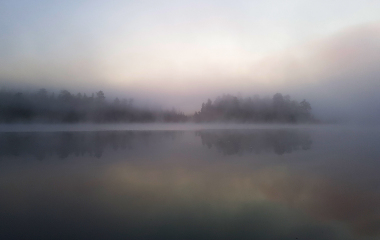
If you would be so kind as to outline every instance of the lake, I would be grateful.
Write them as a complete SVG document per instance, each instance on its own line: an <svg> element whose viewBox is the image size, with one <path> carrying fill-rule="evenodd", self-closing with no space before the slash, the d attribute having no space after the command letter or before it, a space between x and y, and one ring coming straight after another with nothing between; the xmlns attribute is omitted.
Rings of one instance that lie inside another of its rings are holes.
<svg viewBox="0 0 380 240"><path fill-rule="evenodd" d="M56 126L30 125L0 126L0 239L210 239L305 239L309 240L340 239L380 239L380 128L327 125L314 126L280 125L168 125L92 125Z"/></svg>

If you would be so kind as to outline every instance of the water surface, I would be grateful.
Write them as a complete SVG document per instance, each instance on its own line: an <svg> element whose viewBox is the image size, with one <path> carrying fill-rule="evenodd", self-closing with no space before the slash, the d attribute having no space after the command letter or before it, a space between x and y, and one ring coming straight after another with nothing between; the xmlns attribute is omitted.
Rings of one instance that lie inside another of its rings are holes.
<svg viewBox="0 0 380 240"><path fill-rule="evenodd" d="M41 127L17 128L0 132L0 239L7 239L323 239L380 239L380 133L378 129L325 126L298 126L253 127L248 125L223 129L219 127L195 127L182 129L178 126L150 129L123 129L98 127L93 132L89 126L82 132L79 127L45 130Z"/></svg>

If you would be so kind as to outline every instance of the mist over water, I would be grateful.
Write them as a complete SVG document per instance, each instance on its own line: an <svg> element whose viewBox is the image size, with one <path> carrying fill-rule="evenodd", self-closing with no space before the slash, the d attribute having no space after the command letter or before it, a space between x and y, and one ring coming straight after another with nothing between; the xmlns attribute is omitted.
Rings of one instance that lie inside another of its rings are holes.
<svg viewBox="0 0 380 240"><path fill-rule="evenodd" d="M304 239L379 239L380 178L378 177L380 152L378 145L380 138L378 129L344 127L267 125L263 126L235 125L226 130L227 125L211 128L199 125L182 129L177 124L166 130L139 125L141 129L115 130L102 129L81 131L57 127L45 132L16 130L0 132L0 190L2 194L0 201L1 238L58 239L76 238L113 239Z"/></svg>
<svg viewBox="0 0 380 240"><path fill-rule="evenodd" d="M76 1L13 0L0 2L0 239L117 239L188 240L192 239L325 240L380 240L380 0L322 0L316 1L284 0L208 0Z"/></svg>

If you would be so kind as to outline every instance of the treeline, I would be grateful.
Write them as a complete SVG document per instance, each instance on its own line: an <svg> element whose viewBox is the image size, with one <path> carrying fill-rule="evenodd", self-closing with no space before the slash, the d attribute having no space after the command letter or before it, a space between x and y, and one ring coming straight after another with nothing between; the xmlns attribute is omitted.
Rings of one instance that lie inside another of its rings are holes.
<svg viewBox="0 0 380 240"><path fill-rule="evenodd" d="M213 103L209 98L207 102L202 104L201 110L194 114L194 121L199 122L213 122L217 121L222 122L230 121L239 122L280 122L285 123L308 122L315 122L316 120L311 113L311 104L305 100L299 102L291 99L288 95L284 96L280 93L276 93L272 98L261 98L257 96L244 98L230 95L224 95L217 98Z"/></svg>
<svg viewBox="0 0 380 240"><path fill-rule="evenodd" d="M31 122L54 123L69 123L92 122L98 123L137 122L184 122L188 121L201 122L256 122L260 123L277 122L285 123L312 122L316 121L311 112L311 104L305 100L300 102L293 100L288 96L284 96L279 93L275 94L272 98L261 98L257 96L244 98L230 95L224 95L217 98L213 103L210 99L205 103L203 103L201 109L191 116L186 115L182 112L174 109L170 110L161 110L137 107L133 103L133 99L122 99L116 98L111 101L106 98L102 90L88 96L81 93L73 94L66 90L62 90L57 94L43 89L33 92L22 92L8 91L4 89L0 91L0 123Z"/></svg>
<svg viewBox="0 0 380 240"><path fill-rule="evenodd" d="M101 123L108 122L152 122L156 121L167 122L183 122L189 119L184 113L174 110L159 110L136 107L133 103L133 99L121 99L117 98L108 102L102 90L89 96L81 93L73 94L66 90L61 90L57 96L54 92L50 93L45 89L41 89L35 92L18 92L3 90L0 91L0 122L6 123L23 122L33 122L54 123L61 122L68 123L91 122Z"/></svg>

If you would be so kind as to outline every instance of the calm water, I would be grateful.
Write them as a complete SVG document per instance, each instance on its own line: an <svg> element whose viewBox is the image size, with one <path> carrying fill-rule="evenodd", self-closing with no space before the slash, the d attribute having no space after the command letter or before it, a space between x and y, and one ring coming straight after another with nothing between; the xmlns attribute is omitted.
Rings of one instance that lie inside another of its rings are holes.
<svg viewBox="0 0 380 240"><path fill-rule="evenodd" d="M29 132L0 132L0 239L232 239L349 239L380 239L380 130L375 128L323 127L267 127L258 129L243 126L236 129L223 130L202 128L182 130L179 126L169 130L144 130L81 131L77 128L73 131L50 132L38 127Z"/></svg>

